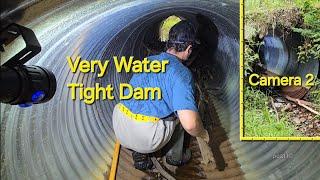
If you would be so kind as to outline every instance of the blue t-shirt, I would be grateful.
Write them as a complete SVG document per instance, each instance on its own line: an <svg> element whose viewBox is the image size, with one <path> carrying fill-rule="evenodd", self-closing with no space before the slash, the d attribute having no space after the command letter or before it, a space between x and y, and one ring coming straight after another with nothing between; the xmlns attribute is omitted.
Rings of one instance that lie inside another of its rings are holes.
<svg viewBox="0 0 320 180"><path fill-rule="evenodd" d="M160 100L157 99L157 93L153 101L149 96L149 100L137 100L133 98L128 100L122 100L121 102L134 113L139 114L161 118L167 117L178 110L191 110L197 112L197 107L195 101L194 84L192 74L189 69L182 64L175 56L165 52L158 55L148 57L149 61L156 60L160 61L165 60L169 60L169 64L165 66L167 71L158 73L135 73L130 81L130 85L134 88L139 87L152 87L150 88L159 87L162 92L162 99ZM127 89L124 94L127 95L128 93Z"/></svg>

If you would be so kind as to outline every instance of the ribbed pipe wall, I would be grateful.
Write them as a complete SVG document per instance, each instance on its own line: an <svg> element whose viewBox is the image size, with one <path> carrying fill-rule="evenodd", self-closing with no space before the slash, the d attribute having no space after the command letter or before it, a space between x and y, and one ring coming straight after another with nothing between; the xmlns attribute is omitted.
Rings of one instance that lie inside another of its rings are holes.
<svg viewBox="0 0 320 180"><path fill-rule="evenodd" d="M274 35L269 35L265 36L264 41L263 55L264 62L266 69L281 76L297 76L302 77L303 83L304 85L307 81L306 74L313 74L315 78L318 74L319 68L319 60L315 58L311 57L307 60L307 63L298 63L298 46L303 43L302 38L297 33L293 33L287 37L280 37L281 33L278 32Z"/></svg>
<svg viewBox="0 0 320 180"><path fill-rule="evenodd" d="M145 49L142 42L144 38L148 36L149 28L172 14L177 14L190 19L198 12L212 20L218 30L218 46L216 50L208 49L208 51L215 51L215 56L208 61L214 73L214 80L211 85L215 89L214 104L223 126L227 132L231 142L245 175L249 179L267 179L292 178L315 179L320 176L320 169L318 164L320 147L318 143L312 142L239 142L239 135L239 8L239 3L235 1L198 1L176 0L170 1L154 0L128 2L120 1L111 3L100 1L91 2L83 1L66 2L47 14L40 17L34 17L33 23L26 25L34 30L43 48L42 53L28 63L43 66L53 71L56 76L58 84L56 94L52 100L45 104L34 106L30 108L22 109L15 106L1 105L1 171L1 175L10 179L76 179L103 178L103 174L110 168L115 138L112 128L111 116L113 107L117 101L98 101L92 105L87 105L77 100L72 102L67 83L82 83L86 86L92 86L96 82L100 82L105 85L110 83L116 85L129 80L130 75L114 73L114 69L108 69L108 74L102 78L96 78L95 74L72 73L67 63L66 56L74 56L81 55L83 59L99 59L103 60L114 55L133 55L139 57L143 57ZM273 159L273 156L282 153L292 153L291 159ZM208 39L214 37L208 34Z"/></svg>

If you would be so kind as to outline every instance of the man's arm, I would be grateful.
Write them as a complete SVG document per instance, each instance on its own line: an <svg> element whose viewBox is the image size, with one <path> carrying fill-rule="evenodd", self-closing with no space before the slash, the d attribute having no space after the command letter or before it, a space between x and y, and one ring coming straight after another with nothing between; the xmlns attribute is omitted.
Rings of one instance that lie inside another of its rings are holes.
<svg viewBox="0 0 320 180"><path fill-rule="evenodd" d="M189 71L182 71L184 73L181 75L182 74L174 75L178 78L172 78L175 79L173 87L173 93L172 97L173 97L172 101L173 111L176 111L183 127L190 135L197 137L203 138L205 141L209 139L207 131L203 128L202 122L199 115L198 110L195 99L194 86L193 78L191 72ZM181 71L176 71L176 72L180 72Z"/></svg>
<svg viewBox="0 0 320 180"><path fill-rule="evenodd" d="M180 121L180 122L183 127L189 134L193 136L202 138L206 141L210 140L209 139L207 131L204 128L198 112L197 112L190 110L179 110L177 111Z"/></svg>

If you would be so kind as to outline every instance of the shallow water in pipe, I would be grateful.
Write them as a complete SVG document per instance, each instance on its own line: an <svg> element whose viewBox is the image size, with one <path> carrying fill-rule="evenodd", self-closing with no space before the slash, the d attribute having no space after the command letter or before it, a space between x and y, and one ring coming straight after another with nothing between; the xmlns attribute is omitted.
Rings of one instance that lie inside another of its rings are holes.
<svg viewBox="0 0 320 180"><path fill-rule="evenodd" d="M177 14L192 18L194 13L201 13L213 21L219 31L218 47L213 58L209 62L214 73L214 81L210 82L216 89L213 101L222 124L227 132L231 142L245 175L249 179L273 179L299 177L306 179L316 179L320 174L318 163L320 159L318 155L320 148L319 144L314 142L239 142L239 80L239 49L238 40L239 4L234 1L203 1L199 2L191 1L138 1L121 4L120 2L111 4L106 2L97 1L92 3L84 2L69 2L50 13L35 20L27 26L35 30L43 49L39 55L27 64L35 64L43 66L53 71L57 78L58 85L56 95L50 102L25 109L5 105L1 105L1 146L3 154L2 174L11 179L45 179L80 178L84 179L93 178L103 178L103 173L109 169L111 161L115 139L112 129L111 118L112 110L117 101L98 101L93 105L89 106L79 101L72 101L67 87L68 83L82 83L86 86L91 86L96 82L100 82L104 85L111 83L115 85L129 80L130 75L114 73L113 69L108 69L108 74L103 79L98 79L95 74L71 73L65 57L69 55L80 55L85 59L103 59L115 55L127 55L144 56L142 40L148 27L172 14ZM284 152L293 154L290 159L274 159L273 156Z"/></svg>

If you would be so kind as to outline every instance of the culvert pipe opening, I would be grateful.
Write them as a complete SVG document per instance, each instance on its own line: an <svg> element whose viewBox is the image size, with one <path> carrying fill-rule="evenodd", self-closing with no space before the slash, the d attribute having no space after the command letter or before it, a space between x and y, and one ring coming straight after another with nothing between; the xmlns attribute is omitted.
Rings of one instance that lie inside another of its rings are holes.
<svg viewBox="0 0 320 180"><path fill-rule="evenodd" d="M320 146L312 142L289 142L285 143L265 142L252 142L248 143L239 141L239 13L239 3L235 1L195 1L182 0L166 1L158 0L154 1L121 1L112 3L101 1L69 1L58 4L46 4L48 8L38 9L38 15L27 10L38 7L37 3L24 6L16 11L26 8L25 13L19 21L34 30L42 46L42 52L28 63L44 66L54 72L58 83L56 94L50 102L24 110L14 106L1 105L1 148L2 174L10 179L74 179L103 178L106 171L110 169L115 138L112 128L111 118L113 108L117 101L99 101L89 106L78 100L74 101L70 99L70 92L67 87L68 82L81 83L91 88L97 82L103 85L114 84L117 92L117 83L122 82L128 82L132 75L115 73L114 69L108 69L107 75L103 78L97 78L96 74L71 73L66 60L66 56L80 56L85 59L107 59L113 56L128 56L145 57L151 51L159 51L162 46L158 39L159 26L164 19L172 15L182 17L204 25L202 36L205 53L199 53L198 58L194 60L196 66L205 66L212 73L213 79L207 81L207 85L212 89L210 99L213 104L225 135L217 140L221 151L231 149L221 156L228 165L225 169L227 175L221 173L220 178L229 178L243 176L249 178L263 178L267 176L289 178L296 174L304 177L315 178L318 173L317 169L308 167L317 167L316 161L309 161L309 159L320 159L316 152L320 150ZM132 161L124 152L122 158L123 164L119 164L119 179L137 178L147 175L138 173L128 166ZM294 154L294 158L284 161L272 161L272 155L284 151ZM232 168L239 167L240 163L243 174ZM200 15L202 20L196 18Z"/></svg>

